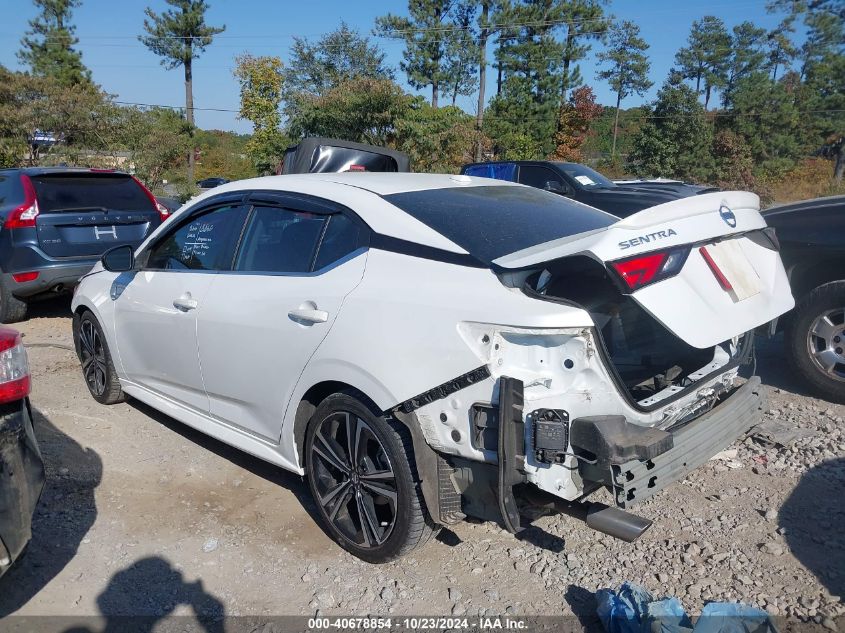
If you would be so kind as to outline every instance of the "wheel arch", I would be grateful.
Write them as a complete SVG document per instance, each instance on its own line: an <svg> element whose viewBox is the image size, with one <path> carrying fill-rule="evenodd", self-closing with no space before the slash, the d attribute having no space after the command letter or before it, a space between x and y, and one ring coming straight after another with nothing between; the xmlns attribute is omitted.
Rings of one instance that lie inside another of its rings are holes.
<svg viewBox="0 0 845 633"><path fill-rule="evenodd" d="M384 411L365 392L353 385L343 381L335 380L324 380L310 386L300 398L294 412L293 427L293 441L296 452L296 463L304 469L304 449L306 429L313 414L321 402L331 395L343 392L351 392L367 406L375 412Z"/></svg>
<svg viewBox="0 0 845 633"><path fill-rule="evenodd" d="M820 261L815 261L810 264L797 266L791 271L790 282L797 301L799 301L817 287L827 283L845 280L845 255L843 256L826 258Z"/></svg>

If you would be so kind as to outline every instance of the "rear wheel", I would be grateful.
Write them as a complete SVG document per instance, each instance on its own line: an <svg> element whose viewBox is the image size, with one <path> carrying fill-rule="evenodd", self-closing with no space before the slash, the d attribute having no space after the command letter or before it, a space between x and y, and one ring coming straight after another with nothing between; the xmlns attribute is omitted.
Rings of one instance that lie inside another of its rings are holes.
<svg viewBox="0 0 845 633"><path fill-rule="evenodd" d="M12 323L24 320L27 314L28 304L12 294L7 284L0 274L0 322L5 323Z"/></svg>
<svg viewBox="0 0 845 633"><path fill-rule="evenodd" d="M798 303L785 333L787 350L792 365L808 385L822 397L835 402L845 402L845 281L836 281L819 286Z"/></svg>
<svg viewBox="0 0 845 633"><path fill-rule="evenodd" d="M76 350L81 363L84 378L89 391L95 400L103 404L115 404L123 401L124 397L104 335L98 321L92 313L86 311L79 317L74 319L74 335Z"/></svg>
<svg viewBox="0 0 845 633"><path fill-rule="evenodd" d="M398 423L375 413L360 400L347 392L330 396L320 404L311 419L306 434L305 456L309 485L325 528L331 537L352 554L368 562L381 563L400 557L426 542L434 531L413 472L413 454L407 430Z"/></svg>

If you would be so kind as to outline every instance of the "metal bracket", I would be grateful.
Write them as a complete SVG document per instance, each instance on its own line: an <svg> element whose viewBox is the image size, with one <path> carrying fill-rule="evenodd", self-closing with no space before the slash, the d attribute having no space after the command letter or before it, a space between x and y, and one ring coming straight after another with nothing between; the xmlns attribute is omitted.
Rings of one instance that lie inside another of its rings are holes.
<svg viewBox="0 0 845 633"><path fill-rule="evenodd" d="M513 486L524 482L524 475L519 471L524 463L524 421L523 416L524 402L523 383L518 379L502 376L499 385L498 474L498 503L506 529L513 533L517 533L522 529L519 512L513 492Z"/></svg>

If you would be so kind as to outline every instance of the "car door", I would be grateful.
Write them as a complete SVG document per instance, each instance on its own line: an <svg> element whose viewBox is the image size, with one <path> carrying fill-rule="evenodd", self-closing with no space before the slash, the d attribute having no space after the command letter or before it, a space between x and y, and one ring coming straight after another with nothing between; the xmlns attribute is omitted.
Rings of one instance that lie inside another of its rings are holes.
<svg viewBox="0 0 845 633"><path fill-rule="evenodd" d="M198 315L198 340L204 383L209 397L211 414L224 422L273 442L279 439L284 411L303 369L334 323L345 297L360 281L364 271L367 229L358 218L315 200L293 197L256 203L251 210L233 271L216 275Z"/></svg>
<svg viewBox="0 0 845 633"><path fill-rule="evenodd" d="M235 248L243 227L246 209L238 200L205 206L174 226L138 256L139 268L125 284L115 299L115 330L118 355L127 379L150 390L196 410L207 413L209 407L200 369L196 339L197 316L204 308L203 304L215 274L222 269L231 269Z"/></svg>

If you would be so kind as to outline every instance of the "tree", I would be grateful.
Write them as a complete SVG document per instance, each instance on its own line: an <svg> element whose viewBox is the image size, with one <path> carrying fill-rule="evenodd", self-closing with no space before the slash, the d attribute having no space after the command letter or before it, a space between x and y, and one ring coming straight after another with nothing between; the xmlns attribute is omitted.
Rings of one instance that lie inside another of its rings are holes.
<svg viewBox="0 0 845 633"><path fill-rule="evenodd" d="M143 109L135 107L121 108L116 140L120 146L129 152L129 162L134 168L136 175L151 188L160 186L165 172L179 164L190 147L190 127L182 113L169 108L159 108Z"/></svg>
<svg viewBox="0 0 845 633"><path fill-rule="evenodd" d="M289 132L293 138L310 135L331 137L377 145L390 145L394 140L397 121L406 116L414 98L407 94L393 81L382 79L368 79L360 78L343 82L322 96L305 99L297 119L290 123Z"/></svg>
<svg viewBox="0 0 845 633"><path fill-rule="evenodd" d="M31 165L41 164L46 158L41 144L34 142L36 132L48 133L56 142L49 152L50 157L61 157L66 162L81 163L84 152L108 152L114 149L114 134L118 124L118 109L109 96L90 83L64 86L54 79L12 72L0 66L0 152L6 165L17 165L24 161Z"/></svg>
<svg viewBox="0 0 845 633"><path fill-rule="evenodd" d="M139 36L139 40L153 52L162 58L161 63L169 70L182 65L184 71L187 123L194 127L193 85L193 61L212 43L214 36L224 31L226 26L214 27L205 24L205 15L209 5L204 0L165 0L173 9L157 15L150 7L145 10L147 17L144 22L145 35ZM188 154L188 182L194 183L194 153L192 147Z"/></svg>
<svg viewBox="0 0 845 633"><path fill-rule="evenodd" d="M478 60L478 53L476 49L479 45L474 33L473 23L477 7L474 2L460 2L454 8L452 21L455 30L454 35L448 38L448 42L444 67L444 86L451 97L451 105L455 107L458 95L470 95L479 87L476 71Z"/></svg>
<svg viewBox="0 0 845 633"><path fill-rule="evenodd" d="M457 173L462 165L472 161L475 149L478 145L485 146L489 143L475 128L474 118L453 105L435 109L417 97L415 102L405 115L396 122L395 144L398 149L409 154L415 172Z"/></svg>
<svg viewBox="0 0 845 633"><path fill-rule="evenodd" d="M462 10L475 9L457 0L409 0L409 18L388 14L376 19L376 32L385 37L404 40L405 48L400 66L407 75L408 83L419 90L431 86L431 106L438 107L441 90L444 86L458 86L458 94L468 94L466 85L454 80L456 74L466 73L467 66L474 68L473 47L468 45L462 53L459 43L469 41L462 29L454 20L456 16L460 19Z"/></svg>
<svg viewBox="0 0 845 633"><path fill-rule="evenodd" d="M749 21L745 21L733 27L732 31L730 56L727 65L727 72L725 85L722 96L725 107L729 107L731 102L731 95L736 83L744 77L759 72L765 68L767 63L767 56L766 46L768 34L765 29L759 28Z"/></svg>
<svg viewBox="0 0 845 633"><path fill-rule="evenodd" d="M287 143L287 139L281 130L281 105L284 74L282 61L277 57L255 57L245 54L236 58L236 66L234 74L240 85L240 103L239 118L251 121L253 125L253 134L246 147L259 173L272 173L283 156Z"/></svg>
<svg viewBox="0 0 845 633"><path fill-rule="evenodd" d="M517 151L525 158L544 158L554 150L561 98L559 71L564 50L554 33L560 16L557 0L522 0L517 4L508 4L499 13L500 32L496 56L502 76L501 91L491 100L486 117L485 131L491 138L498 153L513 157ZM523 155L529 149L534 155Z"/></svg>
<svg viewBox="0 0 845 633"><path fill-rule="evenodd" d="M768 46L767 65L771 68L772 74L771 78L774 82L778 76L778 69L783 68L788 69L792 61L797 56L797 50L791 40L790 36L794 31L793 23L795 18L789 15L775 28L767 34Z"/></svg>
<svg viewBox="0 0 845 633"><path fill-rule="evenodd" d="M602 40L612 23L605 15L599 0L559 0L554 8L554 19L558 21L565 30L562 57L561 92L562 102L566 102L568 91L577 86L581 83L580 71L576 63L585 57L590 48L590 40Z"/></svg>
<svg viewBox="0 0 845 633"><path fill-rule="evenodd" d="M337 29L320 37L316 42L309 42L306 38L296 37L290 51L288 65L284 73L284 90L286 101L291 101L299 94L321 96L342 82L359 77L378 79L393 79L394 74L392 70L385 62L385 53L367 37L350 28L344 21Z"/></svg>
<svg viewBox="0 0 845 633"><path fill-rule="evenodd" d="M551 157L554 160L578 162L583 162L581 148L591 131L592 122L602 114L603 107L597 104L592 89L587 86L580 86L573 91L571 97L561 109L561 119L555 139L556 147Z"/></svg>
<svg viewBox="0 0 845 633"><path fill-rule="evenodd" d="M613 131L613 139L611 153L611 160L615 158L620 106L622 99L633 94L643 95L653 84L648 78L650 64L644 52L648 49L648 45L639 35L639 27L631 21L624 21L610 31L610 47L598 56L600 63L608 64L609 68L598 73L598 78L609 82L616 94L616 110Z"/></svg>
<svg viewBox="0 0 845 633"><path fill-rule="evenodd" d="M675 57L675 61L684 78L695 80L696 93L702 93L702 82L705 97L704 106L706 111L713 89L724 87L727 79L727 68L731 50L731 38L722 20L713 16L705 16L702 20L694 22L688 40L688 46L679 50Z"/></svg>
<svg viewBox="0 0 845 633"><path fill-rule="evenodd" d="M705 110L699 102L697 93L683 82L683 77L674 71L659 92L648 121L644 124L634 141L632 150L629 156L629 166L637 175L667 177L705 181L714 173L711 152L713 134L712 127L705 119Z"/></svg>
<svg viewBox="0 0 845 633"><path fill-rule="evenodd" d="M28 65L33 75L52 78L64 85L73 85L91 82L91 73L83 63L81 53L73 48L79 42L75 35L75 26L71 25L72 10L80 5L80 0L33 0L40 13L35 18L29 21L29 29L21 41L22 49L16 54L22 63Z"/></svg>

